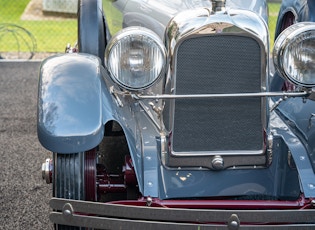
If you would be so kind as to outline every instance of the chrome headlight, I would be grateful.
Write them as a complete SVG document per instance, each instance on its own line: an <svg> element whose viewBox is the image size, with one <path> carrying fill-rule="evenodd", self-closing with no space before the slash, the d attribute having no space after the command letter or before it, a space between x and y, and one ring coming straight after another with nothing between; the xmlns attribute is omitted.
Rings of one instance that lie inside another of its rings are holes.
<svg viewBox="0 0 315 230"><path fill-rule="evenodd" d="M105 64L110 73L112 79L122 87L131 90L145 89L155 83L164 72L166 64L166 50L160 38L152 31L141 27L128 27L112 38L107 47L105 53Z"/></svg>
<svg viewBox="0 0 315 230"><path fill-rule="evenodd" d="M273 54L273 59L276 69L285 77L294 84L306 87L315 87L315 23L311 22L301 22L293 25L289 27L281 33L275 43Z"/></svg>

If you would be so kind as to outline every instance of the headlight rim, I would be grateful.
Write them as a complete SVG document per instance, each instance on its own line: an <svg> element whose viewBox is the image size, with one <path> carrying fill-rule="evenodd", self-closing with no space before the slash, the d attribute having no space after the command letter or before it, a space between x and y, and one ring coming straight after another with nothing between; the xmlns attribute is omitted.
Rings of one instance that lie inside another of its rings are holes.
<svg viewBox="0 0 315 230"><path fill-rule="evenodd" d="M294 24L289 27L286 29L279 35L274 44L274 47L272 55L275 68L280 74L295 85L307 88L314 88L315 86L315 80L314 78L314 83L308 83L301 81L297 80L294 76L292 76L285 71L283 57L286 50L292 41L293 40L297 38L302 36L308 32L313 31L315 32L315 22L300 22L295 24Z"/></svg>
<svg viewBox="0 0 315 230"><path fill-rule="evenodd" d="M123 29L113 36L109 42L106 48L105 53L105 66L109 72L112 80L121 87L126 90L133 91L139 91L144 90L149 88L161 79L164 74L166 73L166 69L168 61L166 48L160 37L153 31L144 27L136 26L132 26ZM119 80L117 76L112 72L109 66L109 62L111 53L113 49L120 41L128 36L140 36L145 36L152 40L156 45L159 49L161 53L163 62L162 67L159 74L154 78L154 80L149 83L142 86L136 87L131 87Z"/></svg>
<svg viewBox="0 0 315 230"><path fill-rule="evenodd" d="M314 88L315 86L315 80L314 78L314 83L308 83L296 80L297 79L293 76L289 75L285 70L284 65L284 54L288 47L292 42L292 41L298 37L302 37L303 35L304 34L310 31L315 31L315 23L313 22L301 22L294 24L289 27L283 31L282 32L278 37L275 42L274 45L273 53L272 54L274 66L277 71L288 80L294 84L298 86L304 87L307 88Z"/></svg>

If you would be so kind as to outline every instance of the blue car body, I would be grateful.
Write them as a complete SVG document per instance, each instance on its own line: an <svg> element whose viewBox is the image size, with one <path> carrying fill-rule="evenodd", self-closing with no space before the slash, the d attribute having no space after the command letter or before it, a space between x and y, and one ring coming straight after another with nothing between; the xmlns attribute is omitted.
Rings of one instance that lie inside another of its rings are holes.
<svg viewBox="0 0 315 230"><path fill-rule="evenodd" d="M315 126L314 73L309 74L311 81L294 84L292 90L284 90L287 79L281 71L284 67L276 67L277 71L270 73L269 51L268 10L266 0L237 0L163 1L145 0L89 1L81 0L79 6L79 47L66 54L51 57L43 61L40 71L38 106L38 137L43 146L54 153L53 160L46 161L43 172L47 181L54 184L54 197L50 205L55 210L51 215L51 219L61 230L66 225L111 229L135 229L149 226L153 229L200 228L222 227L232 229L243 227L258 228L314 227L315 179ZM315 22L315 2L310 0L296 1L282 1L275 37L290 37L293 31L279 33L297 22L296 31L302 31L295 35L304 38L304 27L315 33L314 24L300 22ZM118 140L118 148L126 151L121 156L117 149L111 150L104 146L113 145L117 133L125 139L122 145ZM137 195L129 199L111 198L101 203L101 198L109 194ZM306 44L307 48L314 48L315 37L311 37ZM275 52L273 58L283 60L282 56ZM189 219L183 220L187 212L192 214ZM275 50L283 48L279 41ZM165 207L169 215L161 215ZM210 218L203 216L208 210Z"/></svg>

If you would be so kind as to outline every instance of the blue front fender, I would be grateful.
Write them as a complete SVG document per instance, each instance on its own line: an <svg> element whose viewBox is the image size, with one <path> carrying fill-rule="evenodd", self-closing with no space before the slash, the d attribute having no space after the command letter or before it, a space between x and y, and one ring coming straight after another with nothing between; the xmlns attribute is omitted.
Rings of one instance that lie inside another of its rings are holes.
<svg viewBox="0 0 315 230"><path fill-rule="evenodd" d="M40 70L38 93L37 127L39 140L44 147L50 151L62 153L69 153L85 151L95 147L101 142L104 134L104 128L102 120L102 96L101 87L102 83L101 74L101 65L100 61L97 57L86 54L65 54L53 56L43 61Z"/></svg>

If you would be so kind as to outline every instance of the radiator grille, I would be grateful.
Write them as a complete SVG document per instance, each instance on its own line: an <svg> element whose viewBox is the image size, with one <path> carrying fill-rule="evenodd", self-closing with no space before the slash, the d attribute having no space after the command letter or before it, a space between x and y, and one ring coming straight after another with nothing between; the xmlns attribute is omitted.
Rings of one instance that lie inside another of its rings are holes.
<svg viewBox="0 0 315 230"><path fill-rule="evenodd" d="M261 52L259 44L252 38L239 36L227 35L218 35L216 36L205 36L188 39L181 43L177 51L175 92L179 95L187 94L228 93L261 92ZM261 150L263 140L261 111L262 107L262 98L242 98L179 99L175 99L175 108L172 147L174 152L209 151Z"/></svg>

